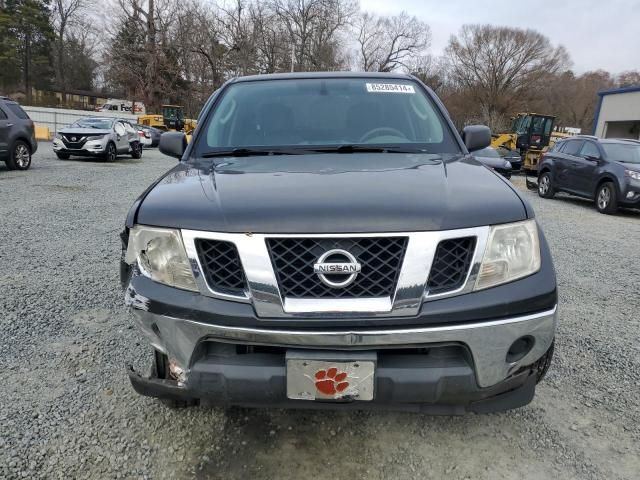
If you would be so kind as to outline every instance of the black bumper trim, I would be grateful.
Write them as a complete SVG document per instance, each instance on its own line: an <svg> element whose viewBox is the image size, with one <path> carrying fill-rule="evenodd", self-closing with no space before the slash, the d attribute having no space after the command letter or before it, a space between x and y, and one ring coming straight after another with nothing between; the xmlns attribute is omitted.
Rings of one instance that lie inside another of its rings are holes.
<svg viewBox="0 0 640 480"><path fill-rule="evenodd" d="M470 391L465 394L457 393L455 403L429 403L382 401L325 402L319 401L291 400L284 398L264 398L248 395L240 398L230 399L223 396L204 395L185 386L179 386L176 381L144 377L128 366L129 379L135 391L139 394L160 399L181 401L200 400L200 405L207 406L265 408L355 410L388 410L418 412L434 415L463 415L467 413L481 414L499 412L522 407L530 403L534 397L536 382L535 375L524 372L508 379L502 383L482 391Z"/></svg>

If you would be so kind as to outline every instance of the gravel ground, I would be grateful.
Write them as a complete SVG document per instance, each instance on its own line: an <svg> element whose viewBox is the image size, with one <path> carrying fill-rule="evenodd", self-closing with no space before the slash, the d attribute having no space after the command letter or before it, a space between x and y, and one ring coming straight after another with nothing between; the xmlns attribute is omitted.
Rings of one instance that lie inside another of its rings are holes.
<svg viewBox="0 0 640 480"><path fill-rule="evenodd" d="M131 202L152 181L175 163L154 151L146 151L141 161L123 158L112 165L89 160L58 161L52 154L50 144L42 143L29 172L10 172L0 165L0 364L5 382L0 389L0 478L248 478L263 479L335 478L564 479L639 478L640 404L640 357L638 301L640 297L640 264L638 256L640 212L625 212L617 216L602 216L587 202L567 197L544 201L526 192L545 230L555 258L561 297L560 321L554 364L531 405L517 411L483 416L445 417L392 413L338 413L199 408L173 411L132 391L125 374L124 363L147 367L150 349L132 326L118 283L119 233ZM514 181L524 191L522 178Z"/></svg>

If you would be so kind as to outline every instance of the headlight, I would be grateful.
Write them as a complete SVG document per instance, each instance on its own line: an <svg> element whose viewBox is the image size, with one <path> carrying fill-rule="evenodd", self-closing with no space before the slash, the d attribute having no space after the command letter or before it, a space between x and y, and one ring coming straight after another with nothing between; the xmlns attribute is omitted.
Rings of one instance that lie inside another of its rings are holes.
<svg viewBox="0 0 640 480"><path fill-rule="evenodd" d="M539 240L537 226L534 220L493 226L490 230L486 247L474 289L478 290L509 282L533 274L539 270L541 262Z"/></svg>
<svg viewBox="0 0 640 480"><path fill-rule="evenodd" d="M198 291L179 231L170 229L136 226L130 232L127 254L125 260L130 263L137 262L142 273L153 280L167 285L188 290Z"/></svg>
<svg viewBox="0 0 640 480"><path fill-rule="evenodd" d="M625 170L625 176L629 177L636 180L640 180L640 172L636 171L629 170Z"/></svg>

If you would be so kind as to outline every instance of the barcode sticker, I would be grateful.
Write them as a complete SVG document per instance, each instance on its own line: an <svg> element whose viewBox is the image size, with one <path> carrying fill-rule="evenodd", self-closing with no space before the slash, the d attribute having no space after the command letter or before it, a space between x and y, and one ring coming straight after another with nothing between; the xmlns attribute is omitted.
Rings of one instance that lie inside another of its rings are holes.
<svg viewBox="0 0 640 480"><path fill-rule="evenodd" d="M398 93L415 94L415 90L413 85L401 84L375 83L366 83L366 87L368 92L373 93Z"/></svg>

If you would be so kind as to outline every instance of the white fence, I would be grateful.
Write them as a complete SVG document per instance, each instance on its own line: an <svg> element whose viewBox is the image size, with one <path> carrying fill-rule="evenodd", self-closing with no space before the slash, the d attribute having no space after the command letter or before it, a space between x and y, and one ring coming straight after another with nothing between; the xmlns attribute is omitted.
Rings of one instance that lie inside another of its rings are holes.
<svg viewBox="0 0 640 480"><path fill-rule="evenodd" d="M70 125L77 120L84 117L99 117L120 118L130 120L137 124L137 119L136 115L126 114L123 112L95 112L79 110L72 110L56 108L35 107L29 106L22 106L37 126L48 127L49 131L51 135L55 134L60 129Z"/></svg>

